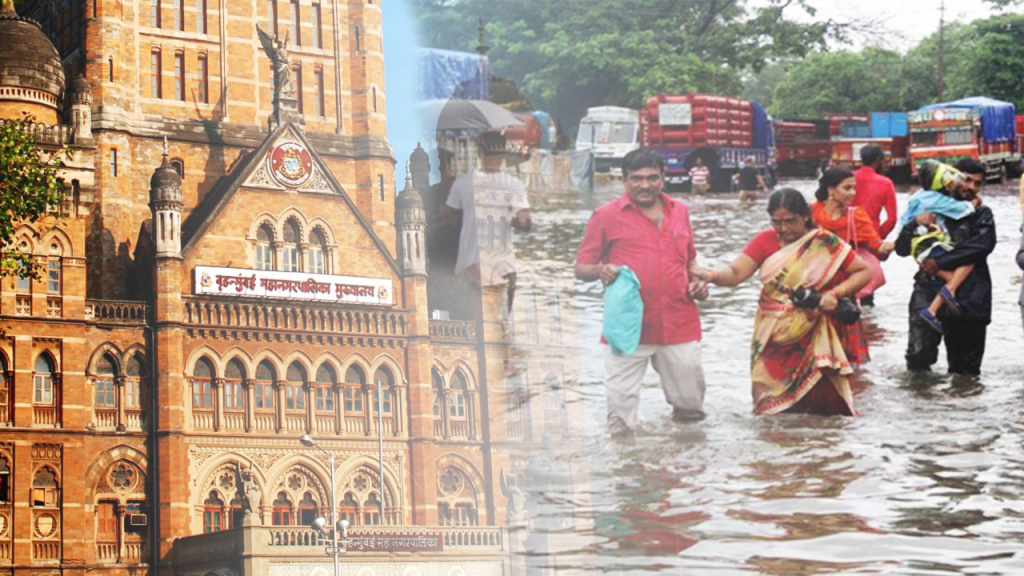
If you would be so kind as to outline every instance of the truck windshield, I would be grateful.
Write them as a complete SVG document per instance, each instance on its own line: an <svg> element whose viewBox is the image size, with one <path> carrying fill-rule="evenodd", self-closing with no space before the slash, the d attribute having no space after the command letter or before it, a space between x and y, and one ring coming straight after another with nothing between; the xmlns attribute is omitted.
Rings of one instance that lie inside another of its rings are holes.
<svg viewBox="0 0 1024 576"><path fill-rule="evenodd" d="M628 144L634 142L636 129L636 123L622 122L603 122L585 121L580 124L577 141L581 145L588 145L592 142L596 144Z"/></svg>
<svg viewBox="0 0 1024 576"><path fill-rule="evenodd" d="M920 132L912 132L911 141L911 145L916 148L923 147L948 145L971 144L973 135L971 130L967 129L962 130L959 129L955 130L939 130Z"/></svg>

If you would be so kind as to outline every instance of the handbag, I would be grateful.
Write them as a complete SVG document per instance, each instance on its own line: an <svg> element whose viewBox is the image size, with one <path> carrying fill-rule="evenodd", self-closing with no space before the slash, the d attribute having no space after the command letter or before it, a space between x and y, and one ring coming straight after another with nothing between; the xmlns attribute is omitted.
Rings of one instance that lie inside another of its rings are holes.
<svg viewBox="0 0 1024 576"><path fill-rule="evenodd" d="M880 260L871 252L864 248L859 247L859 242L856 230L856 226L853 221L855 211L857 207L849 207L847 210L847 237L852 239L852 244L856 253L867 265L871 273L871 278L869 282L857 292L856 297L860 299L870 295L886 283Z"/></svg>

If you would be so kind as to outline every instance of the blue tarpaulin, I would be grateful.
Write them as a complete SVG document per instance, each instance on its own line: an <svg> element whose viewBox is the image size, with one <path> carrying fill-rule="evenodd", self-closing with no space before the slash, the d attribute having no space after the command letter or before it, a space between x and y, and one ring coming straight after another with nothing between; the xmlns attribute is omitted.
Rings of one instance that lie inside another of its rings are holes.
<svg viewBox="0 0 1024 576"><path fill-rule="evenodd" d="M463 52L430 48L419 49L419 71L417 85L417 96L420 101L433 100L446 100L452 97L471 100L487 100L489 95L490 71L488 60L473 52Z"/></svg>
<svg viewBox="0 0 1024 576"><path fill-rule="evenodd" d="M1013 140L1015 136L1015 126L1014 122L1015 106L1011 103L984 97L970 97L949 102L934 104L922 107L919 111L924 111L945 108L962 108L978 110L981 116L983 128L983 137L990 142Z"/></svg>

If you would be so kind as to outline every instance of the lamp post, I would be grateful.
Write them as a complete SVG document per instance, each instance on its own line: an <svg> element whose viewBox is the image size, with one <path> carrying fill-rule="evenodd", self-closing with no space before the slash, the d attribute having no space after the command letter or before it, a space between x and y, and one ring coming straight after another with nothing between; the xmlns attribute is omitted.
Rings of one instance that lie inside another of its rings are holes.
<svg viewBox="0 0 1024 576"><path fill-rule="evenodd" d="M341 531L343 540L347 543L347 531L349 524L348 520L336 521L337 510L336 504L335 462L333 453L327 451L320 447L310 435L302 435L300 441L304 446L313 447L328 455L330 467L331 497L331 522L332 528L330 535L333 541L333 546L330 553L333 557L334 576L339 576L339 561L338 556L345 550L339 550L338 532ZM322 517L317 517L311 527L322 533L326 533L326 520Z"/></svg>

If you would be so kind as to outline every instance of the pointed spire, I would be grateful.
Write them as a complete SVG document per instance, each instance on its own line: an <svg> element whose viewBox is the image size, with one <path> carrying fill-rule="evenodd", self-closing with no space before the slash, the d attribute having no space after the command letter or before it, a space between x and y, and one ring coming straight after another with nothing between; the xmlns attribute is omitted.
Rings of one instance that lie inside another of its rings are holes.
<svg viewBox="0 0 1024 576"><path fill-rule="evenodd" d="M0 7L0 13L11 14L16 14L16 11L14 7L14 0L0 0L2 3L2 7Z"/></svg>
<svg viewBox="0 0 1024 576"><path fill-rule="evenodd" d="M167 136L165 134L164 138L163 151L161 168L170 168L169 157L169 149Z"/></svg>
<svg viewBox="0 0 1024 576"><path fill-rule="evenodd" d="M411 161L407 161L406 165L405 184L406 189L411 187Z"/></svg>
<svg viewBox="0 0 1024 576"><path fill-rule="evenodd" d="M482 56L485 56L488 51L490 47L486 43L484 34L485 30L482 20L482 16L479 16L479 25L478 30L479 34L478 41L478 45L475 50Z"/></svg>

